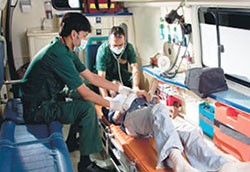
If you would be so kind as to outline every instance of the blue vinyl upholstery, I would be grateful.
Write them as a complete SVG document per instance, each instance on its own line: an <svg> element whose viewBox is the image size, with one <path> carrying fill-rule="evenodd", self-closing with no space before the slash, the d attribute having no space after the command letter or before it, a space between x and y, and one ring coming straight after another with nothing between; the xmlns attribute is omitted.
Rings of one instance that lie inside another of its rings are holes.
<svg viewBox="0 0 250 172"><path fill-rule="evenodd" d="M72 172L74 171L73 167L67 147L64 141L62 130L62 126L58 121L54 121L47 125L45 124L26 124L28 125L20 124L24 122L22 116L22 107L21 100L13 99L8 101L5 111L5 120L2 125L0 135L0 171L11 172L37 171L62 172Z"/></svg>

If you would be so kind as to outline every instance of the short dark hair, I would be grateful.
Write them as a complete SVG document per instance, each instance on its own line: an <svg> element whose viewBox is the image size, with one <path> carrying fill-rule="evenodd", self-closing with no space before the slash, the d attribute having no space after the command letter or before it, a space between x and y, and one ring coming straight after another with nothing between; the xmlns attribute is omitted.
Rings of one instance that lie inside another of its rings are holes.
<svg viewBox="0 0 250 172"><path fill-rule="evenodd" d="M117 38L119 38L123 35L125 38L125 33L122 27L118 26L114 26L111 28L110 35L114 34L113 35Z"/></svg>
<svg viewBox="0 0 250 172"><path fill-rule="evenodd" d="M90 33L91 31L91 27L90 23L87 18L80 13L76 13L71 12L67 13L63 16L60 26L60 31L59 35L64 37L70 35L72 30L75 30L77 32L81 31L85 31Z"/></svg>

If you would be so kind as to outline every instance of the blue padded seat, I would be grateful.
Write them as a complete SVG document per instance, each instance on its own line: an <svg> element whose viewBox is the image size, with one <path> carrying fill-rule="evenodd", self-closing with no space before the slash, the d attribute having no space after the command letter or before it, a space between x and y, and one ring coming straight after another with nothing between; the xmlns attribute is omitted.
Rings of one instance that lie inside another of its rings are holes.
<svg viewBox="0 0 250 172"><path fill-rule="evenodd" d="M8 101L5 111L5 121L3 122L0 134L0 171L11 172L34 171L46 171L53 172L57 171L64 172L69 172L74 171L73 167L68 150L63 137L62 130L62 126L59 122L55 121L51 122L49 125L43 124L29 124L25 125L16 123L22 123L23 121L20 114L22 112L22 108L20 100L13 99L13 100ZM15 114L17 118L15 120ZM11 109L13 110L11 114Z"/></svg>

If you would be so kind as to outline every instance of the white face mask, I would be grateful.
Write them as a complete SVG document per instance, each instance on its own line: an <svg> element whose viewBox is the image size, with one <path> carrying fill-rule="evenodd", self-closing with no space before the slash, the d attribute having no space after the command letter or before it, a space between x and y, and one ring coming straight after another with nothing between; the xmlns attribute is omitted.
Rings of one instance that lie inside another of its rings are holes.
<svg viewBox="0 0 250 172"><path fill-rule="evenodd" d="M116 54L119 55L123 52L125 48L123 47L119 49L113 48L115 47L110 46L110 50Z"/></svg>
<svg viewBox="0 0 250 172"><path fill-rule="evenodd" d="M87 44L87 40L82 39L81 42L80 46L76 47L78 46L74 46L73 52L74 51L75 52L79 52L85 49Z"/></svg>

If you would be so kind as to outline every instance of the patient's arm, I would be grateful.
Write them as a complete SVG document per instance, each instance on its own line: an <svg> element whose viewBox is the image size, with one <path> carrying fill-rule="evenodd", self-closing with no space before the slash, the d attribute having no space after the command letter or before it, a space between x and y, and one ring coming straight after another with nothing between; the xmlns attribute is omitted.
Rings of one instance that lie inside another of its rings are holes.
<svg viewBox="0 0 250 172"><path fill-rule="evenodd" d="M149 91L150 92L148 92L151 98L151 100L149 100L155 104L159 103L159 99L157 95L155 95L156 89L157 91L158 83L157 79L153 79L150 86Z"/></svg>
<svg viewBox="0 0 250 172"><path fill-rule="evenodd" d="M174 108L169 108L170 116L173 120L174 119L178 116L179 112L179 111L178 107L174 106L172 107Z"/></svg>

